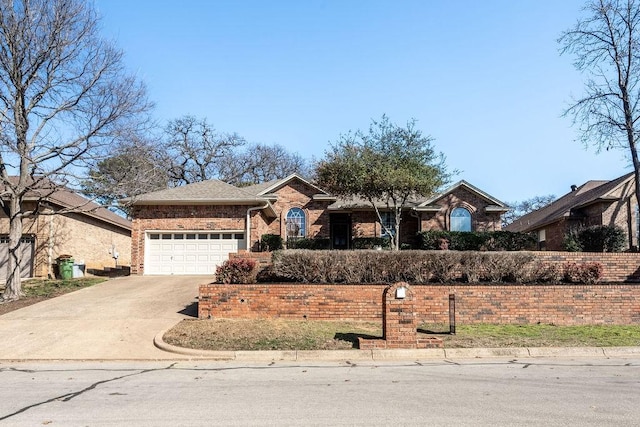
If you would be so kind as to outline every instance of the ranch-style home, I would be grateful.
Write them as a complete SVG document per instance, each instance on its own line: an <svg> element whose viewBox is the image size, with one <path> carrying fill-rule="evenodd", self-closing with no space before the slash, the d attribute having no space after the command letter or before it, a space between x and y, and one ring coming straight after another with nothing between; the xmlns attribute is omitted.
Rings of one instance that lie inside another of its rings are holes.
<svg viewBox="0 0 640 427"><path fill-rule="evenodd" d="M140 195L133 201L131 266L132 274L213 274L217 265L227 259L229 254L240 250L257 251L263 234L278 234L285 240L304 238L330 238L332 249L350 249L353 237L382 237L384 232L372 207L361 200L340 200L296 174L286 178L252 186L239 188L217 180L211 180ZM401 243L412 243L418 230L488 231L501 229L501 215L509 209L504 203L464 181L460 181L432 198L412 202L403 213L401 225ZM382 221L392 221L391 212L384 212Z"/></svg>
<svg viewBox="0 0 640 427"><path fill-rule="evenodd" d="M638 246L638 239L640 232L640 226L633 173L629 173L613 180L591 180L579 186L571 186L571 191L544 207L521 217L504 228L509 231L518 232L537 232L539 249L543 250L558 251L564 250L563 243L565 235L569 230L592 226L611 225L620 227L625 233L629 250L635 250Z"/></svg>

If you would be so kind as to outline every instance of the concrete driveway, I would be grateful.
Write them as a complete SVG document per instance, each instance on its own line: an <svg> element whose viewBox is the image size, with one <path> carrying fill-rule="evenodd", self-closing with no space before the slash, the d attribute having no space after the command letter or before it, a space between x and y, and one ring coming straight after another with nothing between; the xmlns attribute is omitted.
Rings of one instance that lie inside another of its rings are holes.
<svg viewBox="0 0 640 427"><path fill-rule="evenodd" d="M154 336L160 331L171 327L182 319L197 315L195 307L199 284L208 282L207 276L131 276L109 280L103 283L17 310L0 316L0 360L146 360L179 359L179 355L167 353L156 348L153 343Z"/></svg>

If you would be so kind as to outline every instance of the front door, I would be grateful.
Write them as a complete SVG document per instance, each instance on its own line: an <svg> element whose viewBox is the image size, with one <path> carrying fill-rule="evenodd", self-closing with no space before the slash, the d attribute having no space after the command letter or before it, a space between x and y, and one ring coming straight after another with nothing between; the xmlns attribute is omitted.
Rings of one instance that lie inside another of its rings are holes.
<svg viewBox="0 0 640 427"><path fill-rule="evenodd" d="M351 238L351 218L349 214L332 214L330 217L330 223L332 247L334 249L349 249Z"/></svg>

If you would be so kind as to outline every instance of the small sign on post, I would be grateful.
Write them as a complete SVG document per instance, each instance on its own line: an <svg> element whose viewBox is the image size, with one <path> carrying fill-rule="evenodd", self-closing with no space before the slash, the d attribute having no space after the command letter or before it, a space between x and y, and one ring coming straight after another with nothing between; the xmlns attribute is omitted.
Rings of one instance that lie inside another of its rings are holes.
<svg viewBox="0 0 640 427"><path fill-rule="evenodd" d="M450 330L450 334L456 334L455 313L455 294L449 294L449 318Z"/></svg>

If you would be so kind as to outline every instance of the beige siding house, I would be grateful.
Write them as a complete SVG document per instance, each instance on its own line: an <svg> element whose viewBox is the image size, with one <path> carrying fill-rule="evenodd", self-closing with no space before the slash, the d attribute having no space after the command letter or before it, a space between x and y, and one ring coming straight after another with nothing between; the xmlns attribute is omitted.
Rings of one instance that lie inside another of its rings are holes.
<svg viewBox="0 0 640 427"><path fill-rule="evenodd" d="M57 190L40 201L40 213L35 217L25 220L21 245L22 254L21 275L25 277L53 277L56 260L60 255L71 255L76 263L85 265L87 269L103 269L104 267L129 266L131 262L131 222L75 193L65 190ZM9 220L0 210L0 277L4 277L8 252L8 244Z"/></svg>

